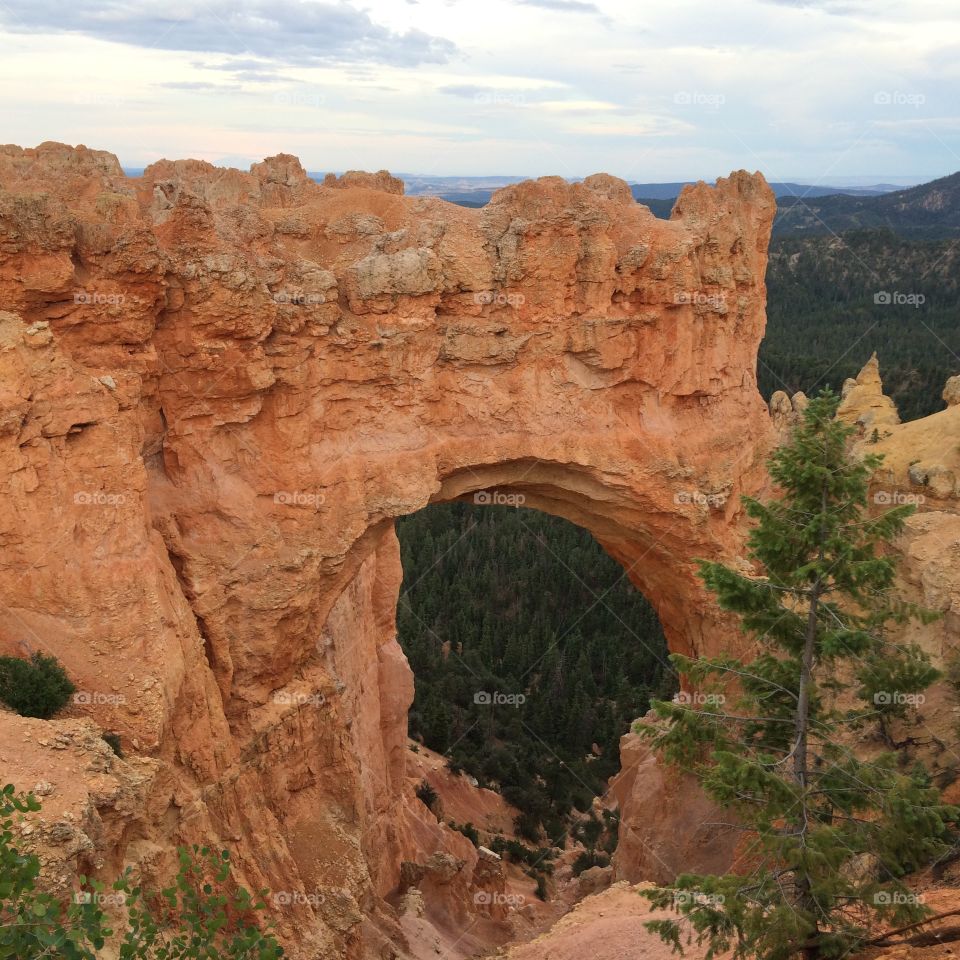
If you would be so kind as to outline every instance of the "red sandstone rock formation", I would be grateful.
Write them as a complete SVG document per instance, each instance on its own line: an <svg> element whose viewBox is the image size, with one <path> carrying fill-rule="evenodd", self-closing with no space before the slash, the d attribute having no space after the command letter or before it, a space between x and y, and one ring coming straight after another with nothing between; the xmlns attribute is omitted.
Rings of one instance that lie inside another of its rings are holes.
<svg viewBox="0 0 960 960"><path fill-rule="evenodd" d="M107 875L129 861L151 878L169 871L176 842L200 840L231 847L246 885L305 895L277 907L281 935L308 955L358 957L404 935L386 899L400 884L401 864L442 855L465 861L450 882L449 914L467 916L477 851L424 813L406 781L405 719L413 684L393 631L401 570L391 520L433 502L495 489L588 527L656 606L674 649L713 652L734 642L696 578L695 559L735 556L741 538L739 494L761 490L772 425L755 386L755 356L764 327L766 248L775 202L761 176L744 173L684 189L670 221L657 220L613 177L598 174L575 186L553 176L501 189L482 211L404 195L389 174L352 174L318 186L289 155L269 158L245 173L194 161L161 161L129 180L110 154L46 143L34 150L0 146L0 648L45 650L61 658L88 698L46 727L67 737L55 759L24 720L0 712L0 743L20 788L43 768L84 835L49 854L65 884L78 863ZM91 747L82 717L122 735L126 763Z"/></svg>
<svg viewBox="0 0 960 960"><path fill-rule="evenodd" d="M655 934L647 930L644 924L650 920L671 916L668 912L651 910L649 901L639 893L650 884L633 886L621 881L605 891L586 898L546 933L532 941L507 951L503 960L639 960L671 960L678 955ZM707 947L684 943L684 956L694 960L703 960ZM717 955L717 960L728 960L729 953Z"/></svg>

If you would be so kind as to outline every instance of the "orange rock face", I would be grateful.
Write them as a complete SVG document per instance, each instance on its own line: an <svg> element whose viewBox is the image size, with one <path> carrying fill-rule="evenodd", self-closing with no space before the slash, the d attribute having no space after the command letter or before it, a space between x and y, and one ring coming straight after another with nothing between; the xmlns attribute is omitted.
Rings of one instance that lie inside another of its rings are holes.
<svg viewBox="0 0 960 960"><path fill-rule="evenodd" d="M383 171L314 184L290 155L269 158L245 173L194 161L161 161L129 180L110 154L46 143L37 149L0 148L0 648L55 653L87 695L67 715L118 733L140 777L115 776L137 804L109 805L99 791L70 784L71 803L90 826L85 856L104 873L130 861L149 876L169 871L175 843L198 840L231 847L244 882L273 891L281 936L305 955L359 957L382 937L403 938L385 898L398 888L403 861L425 864L433 854L466 860L447 885L466 912L476 857L414 801L406 774L405 726L413 679L395 639L395 606L401 575L392 519L436 501L469 496L488 503L515 498L588 527L656 606L672 648L691 654L729 648L732 636L695 577L697 558L733 558L742 538L739 494L761 491L772 424L755 386L756 353L765 323L764 271L774 200L761 175L743 173L683 190L669 222L633 202L625 182L601 174L573 186L554 176L505 188L481 211L402 194L402 185ZM20 718L1 713L2 742L20 742ZM45 755L25 744L23 762L32 771Z"/></svg>

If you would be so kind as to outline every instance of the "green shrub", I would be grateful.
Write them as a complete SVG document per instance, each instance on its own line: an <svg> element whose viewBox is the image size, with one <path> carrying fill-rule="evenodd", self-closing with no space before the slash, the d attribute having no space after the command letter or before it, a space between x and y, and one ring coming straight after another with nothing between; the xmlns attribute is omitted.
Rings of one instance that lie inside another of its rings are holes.
<svg viewBox="0 0 960 960"><path fill-rule="evenodd" d="M106 732L102 735L102 739L109 745L116 756L122 759L124 755L121 748L121 740L120 735L112 732Z"/></svg>
<svg viewBox="0 0 960 960"><path fill-rule="evenodd" d="M597 819L592 811L588 819L579 823L574 830L575 837L579 840L589 849L594 849L604 830L603 822Z"/></svg>
<svg viewBox="0 0 960 960"><path fill-rule="evenodd" d="M425 778L423 779L416 789L416 796L434 813L434 806L438 799L438 794Z"/></svg>
<svg viewBox="0 0 960 960"><path fill-rule="evenodd" d="M613 829L606 834L600 848L604 852L610 855L614 853L618 845L619 837L617 830Z"/></svg>
<svg viewBox="0 0 960 960"><path fill-rule="evenodd" d="M514 828L517 835L523 839L533 843L539 842L541 833L540 828L540 823L538 817L528 811L521 811L514 820Z"/></svg>
<svg viewBox="0 0 960 960"><path fill-rule="evenodd" d="M586 870L595 866L605 867L609 865L610 859L604 854L585 851L578 856L574 862L572 869L573 875L578 876Z"/></svg>
<svg viewBox="0 0 960 960"><path fill-rule="evenodd" d="M272 934L256 928L256 915L265 909L264 890L258 898L232 882L228 853L195 847L179 849L179 870L174 884L152 896L133 884L129 871L118 878L106 894L104 886L80 876L82 890L65 902L37 888L41 870L38 857L14 847L14 820L42 809L35 796L18 794L9 783L0 789L0 957L15 960L97 960L113 930L101 905L111 903L120 907L117 932L121 935L119 954L123 960L278 960L284 953Z"/></svg>
<svg viewBox="0 0 960 960"><path fill-rule="evenodd" d="M22 716L48 719L66 705L75 689L63 667L55 657L35 653L29 660L13 657L0 657L0 700Z"/></svg>
<svg viewBox="0 0 960 960"><path fill-rule="evenodd" d="M464 824L457 824L455 821L451 820L448 825L453 829L461 833L471 841L475 847L480 847L480 842L479 833L471 821Z"/></svg>

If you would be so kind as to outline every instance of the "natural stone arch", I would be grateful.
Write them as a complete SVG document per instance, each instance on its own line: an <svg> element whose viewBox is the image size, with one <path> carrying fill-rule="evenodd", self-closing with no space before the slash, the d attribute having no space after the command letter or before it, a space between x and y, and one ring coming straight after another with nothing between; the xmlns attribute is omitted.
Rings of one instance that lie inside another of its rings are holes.
<svg viewBox="0 0 960 960"><path fill-rule="evenodd" d="M347 811L322 839L337 837L354 852L343 856L383 894L395 884L399 857L415 843L402 802L402 698L384 693L404 680L391 632L398 577L391 519L485 487L525 493L528 504L566 517L590 530L655 605L674 650L715 651L731 641L695 575L696 558L735 558L742 536L739 495L761 490L771 425L755 384L756 351L764 328L766 248L775 202L761 176L745 174L684 189L668 222L634 203L626 183L601 174L575 185L550 177L501 190L482 211L402 194L389 175L352 175L318 187L291 156L272 157L246 174L193 161L159 163L128 181L110 155L46 144L36 151L0 150L0 182L9 192L3 250L4 337L19 400L3 462L15 503L9 570L30 570L26 592L5 580L4 602L55 653L112 644L125 651L130 688L152 691L137 714L107 703L89 711L106 729L118 729L159 763L152 797L172 796L162 829L183 839L225 837L241 846L252 887L311 875L299 805ZM313 683L328 692L323 723L280 708ZM123 496L108 514L65 499L64 492L91 487ZM67 573L45 562L45 541L76 540L84 541ZM82 685L97 683L97 666L74 654L70 663Z"/></svg>
<svg viewBox="0 0 960 960"><path fill-rule="evenodd" d="M156 487L157 501L174 517L198 512L182 500L210 494L242 504L251 529L234 544L232 530L182 552L188 582L192 568L228 561L219 548L249 553L253 534L262 553L265 539L279 558L297 541L308 552L303 575L319 587L311 605L320 619L364 554L367 529L428 502L491 484L521 483L549 509L586 526L621 560L661 611L674 646L690 651L703 647L691 614L709 615L691 571L694 557L718 557L736 545L739 492L762 483L758 464L767 445L767 416L753 385L756 347L763 330L765 245L773 203L759 179L740 174L713 190L701 186L684 192L672 222L657 221L614 179L599 176L575 187L553 177L500 192L483 212L366 189L322 190L298 179L285 188L297 197L299 217L337 236L337 259L317 258L327 274L287 261L302 287L279 281L280 295L304 296L309 324L323 324L330 353L296 369L301 382L285 384L283 368L263 371L270 354L247 357L248 368L214 374L230 385L206 404L214 422L197 417L196 378L172 368L158 380L167 429L163 439L164 473ZM236 655L225 638L214 641L230 662L220 670L227 679L264 636L270 676L276 676L275 622L251 624ZM325 499L315 516L272 500L280 491ZM220 490L217 464L248 457ZM175 326L154 337L162 356L170 357ZM274 162L259 174L271 183L280 167L290 179L290 161ZM243 374L276 380L264 389L234 382ZM291 322L282 305L265 345ZM225 614L220 633L237 637L245 631ZM214 419L225 400L231 407L225 428ZM286 597L284 616L299 608L296 597ZM240 600L237 615L249 618L250 607ZM236 390L245 389L237 417Z"/></svg>

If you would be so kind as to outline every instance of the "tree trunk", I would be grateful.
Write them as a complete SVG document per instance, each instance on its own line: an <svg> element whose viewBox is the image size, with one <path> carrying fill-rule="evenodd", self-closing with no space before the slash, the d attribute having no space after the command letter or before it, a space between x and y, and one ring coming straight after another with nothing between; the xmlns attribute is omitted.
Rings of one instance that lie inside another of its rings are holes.
<svg viewBox="0 0 960 960"><path fill-rule="evenodd" d="M823 585L820 572L808 592L809 606L802 661L795 730L796 737L793 761L793 777L799 788L801 803L801 814L796 825L801 835L801 846L805 845L806 834L808 826L808 812L806 798L808 783L808 744L810 701L810 688L816 646L819 604ZM811 913L817 907L812 898L809 877L799 872L796 878L798 909ZM819 946L806 946L801 949L805 960L815 960L819 955ZM827 487L824 483L822 494L822 511L827 511ZM820 562L824 559L824 531L822 531L819 549ZM813 937L819 932L816 920L814 920Z"/></svg>
<svg viewBox="0 0 960 960"><path fill-rule="evenodd" d="M796 745L793 765L794 779L803 790L807 787L808 767L807 742L809 719L809 692L817 632L818 609L821 585L819 580L814 583L809 596L810 602L804 648L801 665L801 673L795 730L796 734ZM805 825L806 805L804 801L803 808Z"/></svg>

